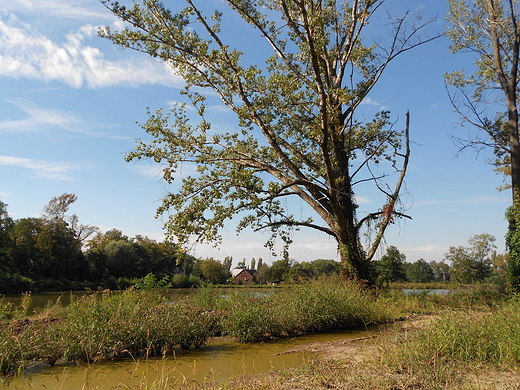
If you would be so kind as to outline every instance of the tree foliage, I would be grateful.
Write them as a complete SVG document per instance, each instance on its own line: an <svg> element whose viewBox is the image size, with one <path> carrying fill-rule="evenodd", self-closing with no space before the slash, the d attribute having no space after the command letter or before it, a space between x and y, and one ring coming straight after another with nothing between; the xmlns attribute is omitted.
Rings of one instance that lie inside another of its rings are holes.
<svg viewBox="0 0 520 390"><path fill-rule="evenodd" d="M462 283L482 282L491 274L492 268L492 261L491 256L493 255L495 247L495 237L488 234L473 235L469 240L470 247L450 247L448 253L445 254L445 260L451 262L451 280L455 282Z"/></svg>
<svg viewBox="0 0 520 390"><path fill-rule="evenodd" d="M168 235L176 237L181 244L190 241L220 243L219 231L229 219L239 217L238 231L247 227L270 230L269 247L277 237L290 244L292 229L307 227L326 233L337 241L346 276L369 279L368 265L380 243L387 226L403 215L397 208L409 158L408 117L404 131L391 126L389 112L382 111L366 122L355 112L379 80L388 65L396 56L430 39L421 39L419 32L428 22L408 23L408 14L391 19L388 45L381 42L370 44L364 30L384 4L384 0L329 1L315 0L227 0L223 2L227 14L240 17L243 23L237 28L252 31L251 36L260 36L266 44L241 40L244 52L226 30L223 11L206 13L203 5L191 0L185 0L185 7L171 10L156 0L143 0L128 7L109 0L99 0L129 26L120 31L113 31L108 27L100 31L100 35L123 47L146 53L167 63L184 79L186 86L182 93L196 110L200 120L195 124L182 104L169 112L161 110L151 113L143 128L153 137L150 142L139 141L135 149L126 155L127 160L149 158L163 165L163 179L171 183L184 164L196 164L197 173L183 178L180 190L166 195L157 214L171 213L165 226ZM208 88L236 115L238 131L218 132L207 119L207 92ZM364 216L357 216L356 185L372 181L384 199L380 208ZM307 217L299 218L284 206L285 199L296 198L310 206L323 224ZM360 237L364 237L369 224L374 237L363 246ZM391 185L386 176L396 171L396 181ZM262 64L257 59L265 52Z"/></svg>
<svg viewBox="0 0 520 390"><path fill-rule="evenodd" d="M384 285L393 282L402 281L406 281L406 275L405 264L406 256L400 253L397 247L393 246L388 247L386 252L376 264L375 270L377 273L377 285Z"/></svg>
<svg viewBox="0 0 520 390"><path fill-rule="evenodd" d="M435 278L433 270L430 264L421 258L415 262L406 264L406 278L409 282L418 283L427 283L433 281Z"/></svg>

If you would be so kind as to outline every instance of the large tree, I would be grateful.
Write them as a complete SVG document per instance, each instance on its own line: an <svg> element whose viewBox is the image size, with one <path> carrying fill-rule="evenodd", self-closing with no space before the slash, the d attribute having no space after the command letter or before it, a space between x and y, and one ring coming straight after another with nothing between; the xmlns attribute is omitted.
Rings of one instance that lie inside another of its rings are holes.
<svg viewBox="0 0 520 390"><path fill-rule="evenodd" d="M518 128L518 74L520 42L520 31L517 21L518 14L517 1L511 0L448 0L450 8L447 18L447 35L452 40L451 48L452 52L470 52L476 55L476 70L469 75L459 70L446 75L449 95L453 105L464 121L481 130L467 139L457 138L463 148L470 146L478 149L492 147L497 157L495 163L498 169L510 176L513 196L520 191L520 152Z"/></svg>
<svg viewBox="0 0 520 390"><path fill-rule="evenodd" d="M467 139L459 138L462 147L474 147L478 149L490 147L494 150L496 157L495 164L497 168L511 178L513 207L508 211L509 229L506 241L511 253L510 264L511 281L514 288L520 291L520 151L518 105L518 81L520 42L520 27L518 23L518 0L449 0L450 10L447 16L447 33L452 42L451 48L453 52L470 52L476 54L476 71L469 75L462 71L457 71L447 75L447 82L453 89L448 89L453 105L465 121L481 131Z"/></svg>
<svg viewBox="0 0 520 390"><path fill-rule="evenodd" d="M220 243L219 231L230 218L239 217L238 230L247 227L270 230L269 246L276 237L291 242L291 229L310 228L326 233L337 241L345 276L369 280L369 264L377 249L389 224L405 214L399 211L399 200L409 159L409 116L400 131L393 127L388 112L383 111L368 120L357 112L360 105L379 80L388 64L400 54L432 38L421 38L419 32L428 23L415 18L409 23L408 13L390 19L388 40L383 37L381 18L375 25L380 40L371 42L365 33L366 26L381 12L385 18L384 0L227 0L220 2L226 13L233 14L232 27L224 22L224 12L205 13L207 1L184 0L184 8L169 10L156 0L141 0L128 7L109 0L99 0L128 25L124 30L114 32L107 26L99 34L124 47L146 53L169 64L186 82L183 92L201 119L195 124L182 104L169 112L157 110L142 127L154 138L149 142L139 141L137 147L126 156L128 160L150 158L163 165L163 178L172 183L175 173L186 163L197 164L197 174L183 178L180 190L164 197L158 215L172 211L165 225L168 234L174 236L182 243L191 241ZM237 131L217 132L208 121L206 107L209 88L238 118ZM365 215L357 216L358 201L355 194L356 185L373 183L383 196L381 207ZM310 206L323 223L292 215L285 205L289 198L298 198ZM361 242L361 237L367 237L367 226L372 234L367 242ZM387 175L393 172L397 172L392 185ZM264 41L253 41L260 36Z"/></svg>

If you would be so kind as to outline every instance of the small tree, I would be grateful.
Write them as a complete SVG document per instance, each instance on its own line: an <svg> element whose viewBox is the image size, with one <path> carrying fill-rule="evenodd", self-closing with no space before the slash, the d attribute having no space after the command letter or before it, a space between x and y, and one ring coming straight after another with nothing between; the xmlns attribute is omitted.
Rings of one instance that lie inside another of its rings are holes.
<svg viewBox="0 0 520 390"><path fill-rule="evenodd" d="M214 284L223 284L228 278L230 276L223 265L219 261L212 259L214 258L210 258L202 261L200 267L203 279L208 282Z"/></svg>
<svg viewBox="0 0 520 390"><path fill-rule="evenodd" d="M225 269L229 272L231 271L231 267L232 267L233 260L232 256L226 256L224 259L223 264Z"/></svg>

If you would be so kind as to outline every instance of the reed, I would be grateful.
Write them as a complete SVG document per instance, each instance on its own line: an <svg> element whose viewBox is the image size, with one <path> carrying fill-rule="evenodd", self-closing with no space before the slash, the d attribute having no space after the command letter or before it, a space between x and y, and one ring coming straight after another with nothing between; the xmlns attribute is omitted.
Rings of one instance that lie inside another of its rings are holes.
<svg viewBox="0 0 520 390"><path fill-rule="evenodd" d="M333 278L328 277L318 279L310 283L294 285L279 290L263 293L239 290L230 294L229 300L223 304L227 314L223 319L223 333L230 335L241 341L249 342L269 338L338 329L352 328L378 322L385 322L394 318L395 311L391 312L386 305L381 305L371 292L354 283L349 283L339 278Z"/></svg>

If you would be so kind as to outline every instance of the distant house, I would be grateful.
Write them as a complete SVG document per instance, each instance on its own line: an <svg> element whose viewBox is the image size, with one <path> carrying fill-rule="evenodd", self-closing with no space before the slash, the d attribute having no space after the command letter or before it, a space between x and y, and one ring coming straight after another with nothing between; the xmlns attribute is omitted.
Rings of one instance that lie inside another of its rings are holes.
<svg viewBox="0 0 520 390"><path fill-rule="evenodd" d="M252 269L233 269L232 272L233 279L235 284L251 284L256 283L256 277L257 271Z"/></svg>

